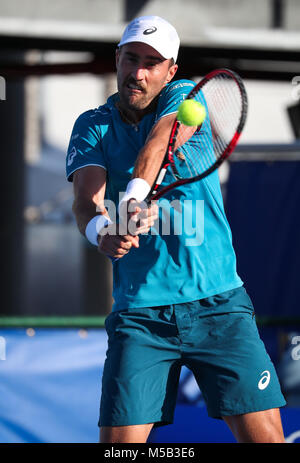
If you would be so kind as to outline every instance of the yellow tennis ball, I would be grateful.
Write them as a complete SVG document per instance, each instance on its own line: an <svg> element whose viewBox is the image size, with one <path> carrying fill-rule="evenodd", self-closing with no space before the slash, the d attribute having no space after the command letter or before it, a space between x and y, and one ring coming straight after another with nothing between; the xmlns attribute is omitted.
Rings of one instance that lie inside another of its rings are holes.
<svg viewBox="0 0 300 463"><path fill-rule="evenodd" d="M189 126L198 126L202 124L206 116L206 112L205 108L202 104L197 101L192 99L184 100L180 105L178 109L177 118L182 124Z"/></svg>

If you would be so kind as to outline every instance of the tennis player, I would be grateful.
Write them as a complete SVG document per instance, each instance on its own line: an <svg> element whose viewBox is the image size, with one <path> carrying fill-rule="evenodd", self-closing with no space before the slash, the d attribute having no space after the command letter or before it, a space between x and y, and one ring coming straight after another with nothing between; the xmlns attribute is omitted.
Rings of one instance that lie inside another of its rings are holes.
<svg viewBox="0 0 300 463"><path fill-rule="evenodd" d="M167 203L176 200L180 207L168 207L169 216L174 220L184 212L184 224L181 234L170 226L170 233L162 233L158 225L166 220L167 205L146 209L141 202L148 193L161 164L177 109L194 84L188 80L174 81L179 42L176 30L164 19L154 16L145 16L133 20L126 29L116 51L118 93L109 97L106 104L80 115L74 125L67 156L67 178L74 183L74 211L80 232L102 252L113 259L114 303L112 312L106 319L105 324L108 335L108 347L103 374L99 424L101 442L130 443L146 442L152 427L172 423L181 368L183 364L193 372L201 390L210 416L226 422L238 442L284 442L279 408L285 403L274 367L258 334L252 303L236 270L236 257L232 246L231 233L224 210L217 172L199 182L174 189L168 194ZM110 199L117 207L120 193L126 191L121 204L134 207L128 216L113 216L105 205L104 199ZM202 212L195 228L203 230L201 240L191 241L190 230L185 224L194 220L197 203ZM120 227L129 220L135 221L135 232L120 232ZM202 127L204 137L209 133L205 121Z"/></svg>

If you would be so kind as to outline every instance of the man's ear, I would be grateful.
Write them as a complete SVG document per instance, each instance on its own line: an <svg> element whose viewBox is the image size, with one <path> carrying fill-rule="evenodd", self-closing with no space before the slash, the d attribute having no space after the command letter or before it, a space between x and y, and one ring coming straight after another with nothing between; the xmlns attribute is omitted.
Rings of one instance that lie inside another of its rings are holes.
<svg viewBox="0 0 300 463"><path fill-rule="evenodd" d="M178 66L179 65L175 64L173 65L169 68L167 77L166 82L167 83L168 83L172 80L176 73L178 68Z"/></svg>
<svg viewBox="0 0 300 463"><path fill-rule="evenodd" d="M115 54L115 56L116 68L118 65L120 55L120 51L119 48L117 48Z"/></svg>

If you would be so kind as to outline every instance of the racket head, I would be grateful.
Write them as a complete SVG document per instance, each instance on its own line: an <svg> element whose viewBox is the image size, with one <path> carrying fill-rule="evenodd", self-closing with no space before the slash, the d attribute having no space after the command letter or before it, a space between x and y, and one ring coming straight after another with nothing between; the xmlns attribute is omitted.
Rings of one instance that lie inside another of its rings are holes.
<svg viewBox="0 0 300 463"><path fill-rule="evenodd" d="M193 99L204 105L206 112L206 117L201 125L193 127L186 126L176 119L172 128L168 146L162 169L164 173L169 165L174 177L174 182L159 191L159 186L162 179L157 180L152 190L151 199L157 199L176 186L200 180L216 170L221 164L234 151L246 122L248 106L248 100L246 90L242 80L239 75L228 69L218 69L207 74L191 91L185 99Z"/></svg>

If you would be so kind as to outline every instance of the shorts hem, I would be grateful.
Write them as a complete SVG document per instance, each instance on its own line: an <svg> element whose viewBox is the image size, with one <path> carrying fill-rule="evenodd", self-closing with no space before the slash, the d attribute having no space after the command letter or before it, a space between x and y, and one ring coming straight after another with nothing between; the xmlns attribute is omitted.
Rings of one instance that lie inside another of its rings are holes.
<svg viewBox="0 0 300 463"><path fill-rule="evenodd" d="M160 418L153 418L142 420L129 420L131 419L124 420L124 418L120 419L115 418L109 422L105 421L98 420L98 427L106 427L121 426L142 425L153 423L153 428L159 427L167 425L173 424L174 418L172 418L168 419L159 417Z"/></svg>
<svg viewBox="0 0 300 463"><path fill-rule="evenodd" d="M285 406L286 402L284 398L282 399L275 398L271 398L267 403L265 400L263 404L254 405L245 404L244 406L240 406L237 410L236 403L234 407L232 404L225 405L218 411L214 411L207 409L208 414L211 418L222 419L222 417L240 415L250 413L267 410L275 408L280 408Z"/></svg>

